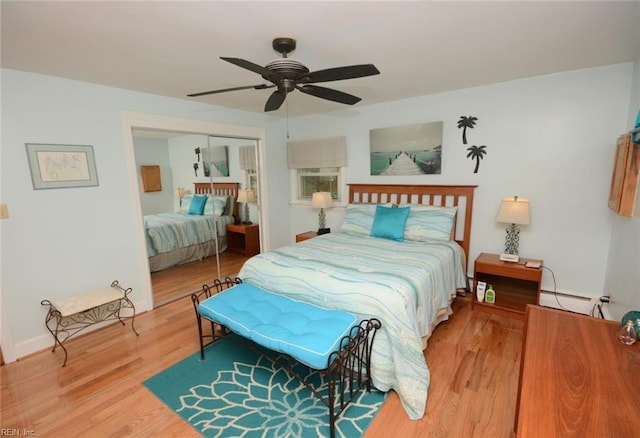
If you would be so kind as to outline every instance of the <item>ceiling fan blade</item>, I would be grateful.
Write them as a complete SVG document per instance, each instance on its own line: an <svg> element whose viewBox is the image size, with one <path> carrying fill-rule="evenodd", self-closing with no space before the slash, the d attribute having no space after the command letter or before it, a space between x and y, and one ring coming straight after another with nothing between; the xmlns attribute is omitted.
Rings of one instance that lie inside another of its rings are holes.
<svg viewBox="0 0 640 438"><path fill-rule="evenodd" d="M307 83L324 82L356 78L370 76L380 74L379 70L372 64L364 64L362 65L357 65L333 68L315 71L305 74L296 80L301 83Z"/></svg>
<svg viewBox="0 0 640 438"><path fill-rule="evenodd" d="M279 89L274 91L266 102L264 110L265 112L272 111L279 109L282 104L286 98L286 92L283 91Z"/></svg>
<svg viewBox="0 0 640 438"><path fill-rule="evenodd" d="M319 86L312 85L296 86L301 92L308 94L321 98L345 104L352 105L360 101L362 99L358 97L347 93L345 93L337 90Z"/></svg>
<svg viewBox="0 0 640 438"><path fill-rule="evenodd" d="M225 57L221 57L221 59L238 66L259 74L264 78L272 82L276 82L282 79L278 74L259 65L243 59L239 58Z"/></svg>
<svg viewBox="0 0 640 438"><path fill-rule="evenodd" d="M186 95L189 97L196 97L200 96L220 93L248 89L262 89L271 88L276 85L260 84L259 85L255 85L235 87L202 92L190 94Z"/></svg>

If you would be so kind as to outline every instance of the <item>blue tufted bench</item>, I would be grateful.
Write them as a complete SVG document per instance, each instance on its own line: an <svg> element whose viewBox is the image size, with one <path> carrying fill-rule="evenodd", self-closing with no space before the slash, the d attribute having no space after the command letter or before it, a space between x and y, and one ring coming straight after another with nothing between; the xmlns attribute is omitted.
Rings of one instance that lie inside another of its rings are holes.
<svg viewBox="0 0 640 438"><path fill-rule="evenodd" d="M323 397L313 386L294 371L293 366L283 365L303 382L329 409L331 438L335 433L335 421L361 388L370 389L370 353L375 333L381 324L375 319L361 321L349 312L324 308L282 296L236 279L214 283L218 293L211 293L210 287L204 286L204 291L192 295L200 335L201 357L204 358L204 338L209 337L216 340L214 323L219 325L265 348L282 353L300 363L324 373L329 387L327 397ZM211 335L204 335L202 319L212 322ZM335 407L336 396L341 403Z"/></svg>

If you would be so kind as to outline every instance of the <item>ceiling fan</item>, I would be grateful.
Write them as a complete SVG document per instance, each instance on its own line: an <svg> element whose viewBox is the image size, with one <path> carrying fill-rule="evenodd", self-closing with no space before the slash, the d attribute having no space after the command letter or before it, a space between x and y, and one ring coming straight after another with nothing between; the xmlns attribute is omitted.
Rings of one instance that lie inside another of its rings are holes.
<svg viewBox="0 0 640 438"><path fill-rule="evenodd" d="M315 83L357 78L381 74L373 64L356 65L332 68L310 72L308 68L298 61L293 59L287 58L287 54L296 49L296 40L292 38L281 37L273 39L272 48L283 56L268 63L264 67L240 58L220 57L225 61L259 74L271 83L228 88L189 94L188 97L193 97L252 88L258 90L277 87L267 100L264 111L276 111L286 99L287 94L297 89L306 94L344 104L352 105L360 101L359 97L333 89L315 85Z"/></svg>

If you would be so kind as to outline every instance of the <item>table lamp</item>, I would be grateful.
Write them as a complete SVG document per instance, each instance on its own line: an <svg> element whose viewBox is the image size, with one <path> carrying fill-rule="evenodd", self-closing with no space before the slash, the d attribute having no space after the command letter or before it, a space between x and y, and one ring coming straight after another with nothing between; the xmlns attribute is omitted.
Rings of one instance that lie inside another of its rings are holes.
<svg viewBox="0 0 640 438"><path fill-rule="evenodd" d="M495 222L512 224L506 229L505 252L500 257L501 261L519 262L518 250L519 244L519 229L516 225L527 225L530 223L529 200L513 196L515 197L503 198Z"/></svg>
<svg viewBox="0 0 640 438"><path fill-rule="evenodd" d="M326 228L326 220L325 209L333 207L333 202L332 197L330 192L315 192L312 196L311 206L314 208L319 208L319 224L318 235L330 233L330 228Z"/></svg>
<svg viewBox="0 0 640 438"><path fill-rule="evenodd" d="M182 206L182 200L186 193L186 191L184 188L180 187L178 187L174 192L174 196L179 199L179 203L180 209Z"/></svg>
<svg viewBox="0 0 640 438"><path fill-rule="evenodd" d="M238 191L237 203L244 203L244 214L245 218L244 219L243 224L251 224L249 213L249 209L248 204L255 202L255 196L252 190L248 189L242 189Z"/></svg>

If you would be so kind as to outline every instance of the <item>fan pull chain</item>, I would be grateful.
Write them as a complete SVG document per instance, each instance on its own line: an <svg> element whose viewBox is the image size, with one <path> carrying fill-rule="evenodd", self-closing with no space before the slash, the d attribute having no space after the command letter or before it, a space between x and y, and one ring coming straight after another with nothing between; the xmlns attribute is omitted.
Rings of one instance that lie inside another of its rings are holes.
<svg viewBox="0 0 640 438"><path fill-rule="evenodd" d="M288 100L285 101L286 111L286 123L287 139L289 139L289 117L288 104ZM285 94L286 96L286 92L285 90Z"/></svg>

